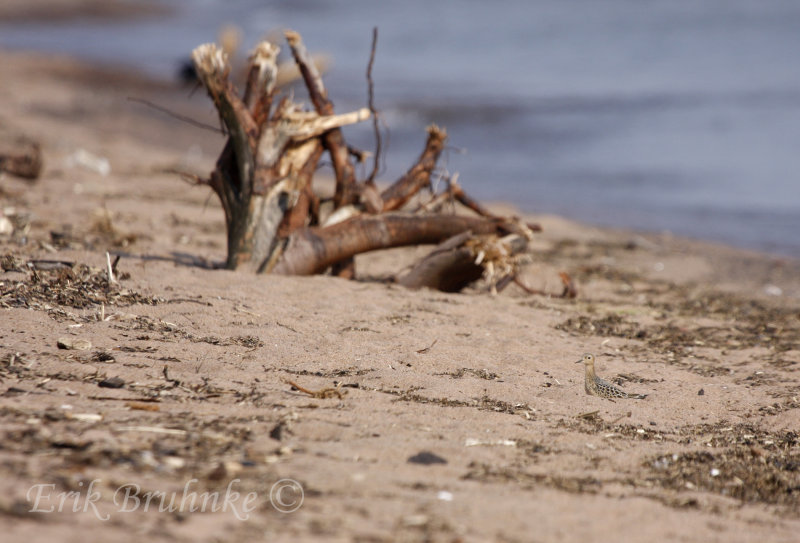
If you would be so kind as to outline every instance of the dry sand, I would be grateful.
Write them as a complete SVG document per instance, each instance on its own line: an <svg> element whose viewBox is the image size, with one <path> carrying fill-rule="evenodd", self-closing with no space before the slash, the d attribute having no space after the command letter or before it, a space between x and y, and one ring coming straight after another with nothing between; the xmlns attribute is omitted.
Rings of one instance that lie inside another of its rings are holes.
<svg viewBox="0 0 800 543"><path fill-rule="evenodd" d="M3 541L238 541L262 539L273 541L798 541L800 504L800 274L794 261L669 237L603 230L548 216L531 217L543 224L522 277L530 286L557 293L562 269L578 280L577 300L527 295L514 285L495 297L478 288L459 294L406 290L386 280L425 251L407 248L358 258L359 280L257 276L211 268L226 256L222 213L215 196L164 171L174 167L206 174L224 142L220 136L187 125L126 99L139 96L213 123L210 102L167 85L54 57L1 52L0 133L7 139L23 134L42 143L47 169L36 183L0 176L1 208L16 230L0 238L0 480L0 526ZM582 366L574 363L586 350L598 355L598 374L648 398L611 402L584 394ZM161 497L182 497L218 496L227 511L158 511ZM303 504L291 514L276 510L299 500L292 488L275 486L283 478L302 484ZM69 269L33 271L26 263L37 258L75 263ZM123 255L117 266L119 285L107 285L106 250ZM342 395L318 399L292 389L287 379L311 390L332 388ZM89 341L86 350L58 348L59 339Z"/></svg>

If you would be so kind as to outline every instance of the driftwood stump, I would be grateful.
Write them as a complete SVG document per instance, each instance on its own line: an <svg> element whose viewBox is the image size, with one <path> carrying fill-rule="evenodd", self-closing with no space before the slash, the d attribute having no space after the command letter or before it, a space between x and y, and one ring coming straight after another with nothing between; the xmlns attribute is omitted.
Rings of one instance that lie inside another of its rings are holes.
<svg viewBox="0 0 800 543"><path fill-rule="evenodd" d="M449 183L446 192L432 195L430 202L413 210L402 209L422 190L431 187L431 179L447 138L446 131L434 125L428 126L428 138L419 159L405 174L381 192L370 179L362 183L356 179L351 152L339 128L371 118L370 109L336 115L320 75L297 32L287 31L285 36L314 108L310 111L287 97L277 98L277 45L261 41L249 59L245 87L240 98L230 79L230 66L223 50L213 44L200 45L191 55L200 80L210 95L229 137L209 178L201 180L216 192L225 212L227 235L227 268L244 268L259 272L302 275L321 273L331 269L353 276L353 256L368 251L408 245L450 243L434 251L435 263L428 258L399 282L411 287L427 286L456 291L478 277L497 275L487 264L514 274L513 255L525 250L532 226L492 215L468 197L456 182ZM313 190L314 175L323 152L330 156L336 179L332 213L324 217L322 202ZM460 201L474 216L442 212L444 200ZM475 247L495 247L496 259L485 259L487 253ZM442 258L446 251L452 251L452 258Z"/></svg>

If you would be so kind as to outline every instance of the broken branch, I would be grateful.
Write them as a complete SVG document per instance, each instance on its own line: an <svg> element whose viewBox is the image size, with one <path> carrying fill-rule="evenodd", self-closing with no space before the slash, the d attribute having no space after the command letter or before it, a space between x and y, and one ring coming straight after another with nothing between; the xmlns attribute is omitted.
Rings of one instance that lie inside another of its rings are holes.
<svg viewBox="0 0 800 543"><path fill-rule="evenodd" d="M334 202L337 208L346 205L355 203L357 195L355 174L353 166L349 159L348 149L340 130L334 129L323 135L323 142L331 157L337 181ZM321 115L333 115L334 111L332 102L328 98L321 76L314 63L307 51L299 33L288 30L285 35L307 87L310 98L317 112Z"/></svg>
<svg viewBox="0 0 800 543"><path fill-rule="evenodd" d="M398 209L407 203L421 189L430 185L431 174L443 149L447 134L445 130L433 124L427 127L428 136L425 147L416 164L404 175L380 194L384 203L383 208L384 212Z"/></svg>
<svg viewBox="0 0 800 543"><path fill-rule="evenodd" d="M469 230L478 233L489 233L498 231L498 223L484 219L456 216L443 216L439 215L423 216L400 212L377 215L361 215L324 228L306 228L298 231L289 238L281 260L272 271L279 274L306 275L323 272L330 265L363 252L407 245L437 243L449 237Z"/></svg>
<svg viewBox="0 0 800 543"><path fill-rule="evenodd" d="M373 31L371 50L366 75L368 86L368 106L373 118L373 129L375 138L376 150L375 148L373 167L371 172L366 181L368 185L374 185L374 181L379 169L382 147L381 132L380 134L378 114L374 104L374 85L372 77L372 73L375 57L378 34L378 28L374 26Z"/></svg>

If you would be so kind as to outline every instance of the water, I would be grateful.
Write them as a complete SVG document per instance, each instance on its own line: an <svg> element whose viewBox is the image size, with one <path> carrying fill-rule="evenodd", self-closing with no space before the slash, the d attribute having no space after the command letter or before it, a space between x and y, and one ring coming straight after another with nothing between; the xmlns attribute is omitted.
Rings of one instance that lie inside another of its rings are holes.
<svg viewBox="0 0 800 543"><path fill-rule="evenodd" d="M800 2L789 0L579 0L433 1L377 2L373 0L280 2L263 0L163 0L176 8L176 16L153 21L0 26L0 43L9 46L63 51L96 60L126 62L157 75L173 76L178 62L198 43L215 40L221 23L232 22L243 28L247 48L271 30L289 27L301 32L310 50L331 53L335 63L324 79L340 113L366 103L365 71L373 26L379 26L380 36L374 73L376 100L391 131L383 179L393 179L412 163L424 144L424 127L432 121L447 126L452 148L441 165L457 173L464 188L479 199L512 201L525 211L558 213L592 223L675 233L800 257L800 79ZM347 130L348 139L362 148L372 149L370 126Z"/></svg>

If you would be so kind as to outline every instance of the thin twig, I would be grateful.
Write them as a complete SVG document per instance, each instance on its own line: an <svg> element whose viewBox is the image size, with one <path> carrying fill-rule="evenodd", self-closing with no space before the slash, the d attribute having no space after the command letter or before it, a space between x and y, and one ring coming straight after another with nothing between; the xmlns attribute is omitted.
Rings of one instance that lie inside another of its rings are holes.
<svg viewBox="0 0 800 543"><path fill-rule="evenodd" d="M352 145L348 145L348 153L356 159L359 164L364 163L369 156L373 154L373 153L356 148Z"/></svg>
<svg viewBox="0 0 800 543"><path fill-rule="evenodd" d="M419 354L424 354L428 352L435 346L438 341L437 337L432 343L432 344L425 348L415 351Z"/></svg>
<svg viewBox="0 0 800 543"><path fill-rule="evenodd" d="M534 295L546 295L546 291L533 289L526 285L518 277L514 277L514 283L516 284L526 292L526 293Z"/></svg>
<svg viewBox="0 0 800 543"><path fill-rule="evenodd" d="M465 206L481 216L494 219L498 218L497 216L486 209L476 201L466 194L462 187L453 179L450 183L450 189L455 199L457 200Z"/></svg>
<svg viewBox="0 0 800 543"><path fill-rule="evenodd" d="M138 397L122 397L100 396L89 396L86 398L90 400L103 401L117 401L136 402L159 403L162 401L158 398Z"/></svg>
<svg viewBox="0 0 800 543"><path fill-rule="evenodd" d="M189 432L185 430L160 427L142 426L120 426L113 429L117 431L124 431L143 432L173 435L185 435Z"/></svg>
<svg viewBox="0 0 800 543"><path fill-rule="evenodd" d="M327 399L334 398L343 399L347 391L341 391L340 389L343 383L338 383L335 388L326 388L315 391L301 386L290 380L285 379L285 382L293 387L297 390L314 398L321 399Z"/></svg>
<svg viewBox="0 0 800 543"><path fill-rule="evenodd" d="M112 264L110 258L110 256L109 252L106 252L107 262L107 278L109 285L110 285L117 282L114 276Z"/></svg>
<svg viewBox="0 0 800 543"><path fill-rule="evenodd" d="M609 423L609 425L613 425L620 421L621 420L626 417L630 417L631 416L631 412L627 412L626 414L623 414L619 416Z"/></svg>
<svg viewBox="0 0 800 543"><path fill-rule="evenodd" d="M160 173L173 174L180 176L182 180L192 185L210 185L210 180L189 172L183 171L173 168L167 168L160 170Z"/></svg>
<svg viewBox="0 0 800 543"><path fill-rule="evenodd" d="M562 281L564 288L561 297L571 299L576 298L577 294L577 289L573 281L567 272L559 272L559 275Z"/></svg>
<svg viewBox="0 0 800 543"><path fill-rule="evenodd" d="M373 32L370 56L366 74L368 86L368 106L372 115L376 146L372 170L366 181L369 184L374 184L374 179L378 173L382 149L382 143L380 130L378 113L374 105L374 85L372 77L372 71L375 57L378 34L378 28L374 26Z"/></svg>
<svg viewBox="0 0 800 543"><path fill-rule="evenodd" d="M185 116L179 114L145 99L134 97L127 97L128 101L139 103L163 113L176 119L187 123L196 127L211 131L216 133L225 135L225 131L215 126L200 122Z"/></svg>

